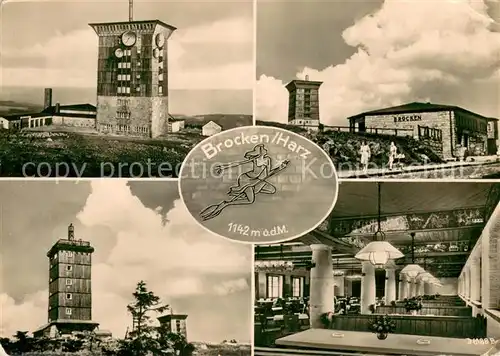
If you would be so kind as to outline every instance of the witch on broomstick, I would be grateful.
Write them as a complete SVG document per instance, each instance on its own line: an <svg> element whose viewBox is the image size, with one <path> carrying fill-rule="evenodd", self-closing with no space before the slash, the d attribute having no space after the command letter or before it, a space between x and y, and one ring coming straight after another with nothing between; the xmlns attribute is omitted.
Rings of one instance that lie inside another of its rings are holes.
<svg viewBox="0 0 500 356"><path fill-rule="evenodd" d="M255 203L256 196L260 193L265 194L276 194L276 187L267 181L267 179L283 170L289 165L290 161L286 160L272 168L272 160L263 144L258 144L252 150L245 153L244 156L245 160L230 163L218 166L214 169L216 174L220 174L225 170L247 164L251 164L251 168L237 178L237 185L231 187L227 194L232 198L209 206L200 212L201 219L205 221L216 217L227 207L233 205L247 205Z"/></svg>

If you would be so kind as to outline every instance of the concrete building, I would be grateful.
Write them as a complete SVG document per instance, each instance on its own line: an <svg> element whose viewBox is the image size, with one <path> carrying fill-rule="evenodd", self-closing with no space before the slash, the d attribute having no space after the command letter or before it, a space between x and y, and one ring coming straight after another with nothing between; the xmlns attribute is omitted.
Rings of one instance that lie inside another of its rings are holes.
<svg viewBox="0 0 500 356"><path fill-rule="evenodd" d="M66 239L59 239L52 247L47 254L49 261L49 292L48 315L48 323L37 330L33 333L35 337L56 337L74 332L91 331L97 328L98 324L92 321L91 259L94 249L88 241L75 240L74 228L71 223L68 228L68 235Z"/></svg>
<svg viewBox="0 0 500 356"><path fill-rule="evenodd" d="M187 339L187 319L188 315L184 314L175 314L171 314L165 315L158 318L160 324L164 326L173 333L179 334L183 336Z"/></svg>
<svg viewBox="0 0 500 356"><path fill-rule="evenodd" d="M170 118L168 122L168 131L169 133L173 133L181 131L185 126L185 120L181 119Z"/></svg>
<svg viewBox="0 0 500 356"><path fill-rule="evenodd" d="M57 126L95 129L96 125L96 106L89 104L60 105L59 102L52 106L52 94L53 92L51 88L46 88L44 92L44 109L40 112L5 115L0 118L0 128L7 129L15 129L34 128L46 126Z"/></svg>
<svg viewBox="0 0 500 356"><path fill-rule="evenodd" d="M310 131L318 131L320 123L319 106L319 89L322 83L317 81L309 81L308 75L304 80L293 80L285 86L289 93L289 99L288 122L289 125L301 126Z"/></svg>
<svg viewBox="0 0 500 356"><path fill-rule="evenodd" d="M496 154L498 135L498 120L494 118L488 118L481 115L456 106L427 103L414 102L408 104L377 110L365 112L348 118L351 132L366 132L402 136L409 136L424 142L445 160L452 160L460 156L460 152L463 147L467 150L468 155L477 156Z"/></svg>
<svg viewBox="0 0 500 356"><path fill-rule="evenodd" d="M202 135L205 136L211 136L221 132L222 131L222 127L213 121L210 121L208 122L202 126Z"/></svg>
<svg viewBox="0 0 500 356"><path fill-rule="evenodd" d="M97 93L97 131L107 133L155 138L168 133L168 60L167 40L176 28L159 20L141 21L131 21L125 22L103 23L90 24L99 38Z"/></svg>

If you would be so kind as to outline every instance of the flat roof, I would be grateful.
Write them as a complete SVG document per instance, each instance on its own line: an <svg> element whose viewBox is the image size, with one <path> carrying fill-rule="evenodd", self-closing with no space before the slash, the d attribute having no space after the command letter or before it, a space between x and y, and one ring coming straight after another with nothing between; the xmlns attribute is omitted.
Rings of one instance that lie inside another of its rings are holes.
<svg viewBox="0 0 500 356"><path fill-rule="evenodd" d="M176 30L177 28L162 21L157 19L155 20L151 20L131 21L109 22L97 23L89 23L89 26L96 26L111 25L115 25L136 24L141 24L154 23L170 29L172 30Z"/></svg>

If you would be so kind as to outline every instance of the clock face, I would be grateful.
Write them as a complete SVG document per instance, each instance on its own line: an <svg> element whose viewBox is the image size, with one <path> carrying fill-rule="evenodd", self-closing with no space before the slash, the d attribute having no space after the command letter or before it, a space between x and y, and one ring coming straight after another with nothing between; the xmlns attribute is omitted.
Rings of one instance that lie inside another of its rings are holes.
<svg viewBox="0 0 500 356"><path fill-rule="evenodd" d="M160 52L159 48L155 48L153 51L153 54L154 58L158 58L160 56Z"/></svg>
<svg viewBox="0 0 500 356"><path fill-rule="evenodd" d="M159 48L163 47L163 46L165 42L165 38L163 34L162 33L158 33L156 36L155 40L156 44Z"/></svg>
<svg viewBox="0 0 500 356"><path fill-rule="evenodd" d="M134 45L136 41L136 35L135 33L131 31L128 31L122 34L122 42L125 46L129 47Z"/></svg>
<svg viewBox="0 0 500 356"><path fill-rule="evenodd" d="M122 58L124 54L123 50L121 48L117 48L114 53L117 58Z"/></svg>

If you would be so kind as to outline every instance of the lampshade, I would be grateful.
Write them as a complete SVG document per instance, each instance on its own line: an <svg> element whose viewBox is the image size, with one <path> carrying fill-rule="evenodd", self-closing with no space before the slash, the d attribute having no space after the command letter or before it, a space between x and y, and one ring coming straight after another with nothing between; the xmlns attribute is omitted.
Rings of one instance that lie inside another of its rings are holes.
<svg viewBox="0 0 500 356"><path fill-rule="evenodd" d="M409 278L413 278L417 277L420 273L425 273L425 271L423 268L416 264L409 264L402 269L400 273L403 274L407 275Z"/></svg>
<svg viewBox="0 0 500 356"><path fill-rule="evenodd" d="M372 241L357 253L355 256L356 259L364 261L368 261L376 267L379 268L383 267L388 261L400 258L404 256L402 253L388 242L386 241Z"/></svg>
<svg viewBox="0 0 500 356"><path fill-rule="evenodd" d="M418 273L417 278L419 278L424 282L428 282L434 278L429 272L423 272L419 274Z"/></svg>

